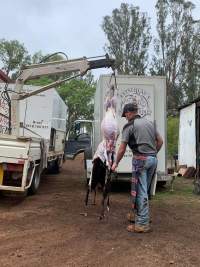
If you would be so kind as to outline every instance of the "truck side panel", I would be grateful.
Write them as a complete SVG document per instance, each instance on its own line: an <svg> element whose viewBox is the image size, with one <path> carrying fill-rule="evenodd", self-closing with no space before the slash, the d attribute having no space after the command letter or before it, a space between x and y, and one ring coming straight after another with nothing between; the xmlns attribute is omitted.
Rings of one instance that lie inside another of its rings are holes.
<svg viewBox="0 0 200 267"><path fill-rule="evenodd" d="M139 112L141 116L145 116L146 118L156 122L157 128L164 140L164 144L161 150L158 154L158 172L166 174L166 81L164 77L151 77L127 75L118 75L116 78L117 84L117 88L116 92L117 98L117 115L119 126L121 131L126 121L125 119L121 117L123 107L125 104L136 100L139 106ZM109 91L109 84L110 76L104 75L100 77L97 87L95 98L95 110L94 114L95 118L94 150L96 149L98 144L102 138L100 126L102 120L104 115L105 109L104 107L105 99ZM118 169L118 173L131 173L131 163L132 153L127 147L127 150L124 157L120 163ZM121 137L120 135L116 146L119 147Z"/></svg>
<svg viewBox="0 0 200 267"><path fill-rule="evenodd" d="M194 103L180 110L179 134L179 141L178 156L179 164L182 165L186 165L189 167L195 167L196 169L196 104Z"/></svg>
<svg viewBox="0 0 200 267"><path fill-rule="evenodd" d="M50 139L51 128L65 132L66 132L66 127L67 107L65 103L54 89L49 90L44 92L26 99L20 101L20 123L27 128L20 128L20 135L28 137L40 137L46 139ZM5 134L8 126L8 120L4 117L0 116L0 133ZM0 98L0 112L6 116L8 116L8 107L7 103L4 99ZM24 91L29 92L36 90L39 87L35 86L24 86ZM8 87L9 90L14 90L14 85L10 84ZM3 89L5 84L0 84L0 93Z"/></svg>

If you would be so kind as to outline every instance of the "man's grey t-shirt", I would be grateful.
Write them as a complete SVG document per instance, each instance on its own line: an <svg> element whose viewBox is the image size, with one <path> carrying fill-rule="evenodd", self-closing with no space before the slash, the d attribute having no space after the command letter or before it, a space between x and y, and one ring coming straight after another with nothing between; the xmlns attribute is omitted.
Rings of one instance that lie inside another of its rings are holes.
<svg viewBox="0 0 200 267"><path fill-rule="evenodd" d="M127 143L129 143L129 138L134 134L135 139L137 146L137 150L139 154L151 155L155 155L157 154L156 145L156 135L157 133L155 123L152 122L144 118L135 118L133 123L129 125L125 126L122 132L122 137L121 141ZM133 150L134 154L136 153Z"/></svg>

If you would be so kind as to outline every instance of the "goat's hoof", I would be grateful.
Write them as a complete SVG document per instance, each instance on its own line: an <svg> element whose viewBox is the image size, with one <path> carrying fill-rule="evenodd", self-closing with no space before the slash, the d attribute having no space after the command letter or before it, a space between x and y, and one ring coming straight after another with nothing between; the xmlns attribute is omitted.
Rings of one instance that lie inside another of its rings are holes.
<svg viewBox="0 0 200 267"><path fill-rule="evenodd" d="M100 215L99 218L99 220L103 220L105 217L105 215Z"/></svg>
<svg viewBox="0 0 200 267"><path fill-rule="evenodd" d="M87 213L85 211L84 213L80 213L80 215L87 217Z"/></svg>

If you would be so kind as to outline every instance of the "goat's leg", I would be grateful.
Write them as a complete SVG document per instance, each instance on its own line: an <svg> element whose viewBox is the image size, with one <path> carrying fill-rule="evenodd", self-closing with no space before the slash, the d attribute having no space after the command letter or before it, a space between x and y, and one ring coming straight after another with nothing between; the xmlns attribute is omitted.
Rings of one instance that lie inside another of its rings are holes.
<svg viewBox="0 0 200 267"><path fill-rule="evenodd" d="M110 208L110 199L108 194L107 199L107 209L109 212Z"/></svg>
<svg viewBox="0 0 200 267"><path fill-rule="evenodd" d="M92 205L96 205L96 187L94 190L93 202Z"/></svg>
<svg viewBox="0 0 200 267"><path fill-rule="evenodd" d="M109 203L110 205L109 198L109 194L111 187L111 175L110 171L107 170L106 177L105 186L104 184L103 191L102 206L102 208L100 218L101 219L105 217L105 201L107 197L107 209L109 212Z"/></svg>
<svg viewBox="0 0 200 267"><path fill-rule="evenodd" d="M89 185L86 193L85 202L86 207L88 204L89 195L90 191L90 188Z"/></svg>
<svg viewBox="0 0 200 267"><path fill-rule="evenodd" d="M106 189L104 185L103 194L103 195L101 203L102 207L101 206L101 211L99 219L101 220L102 219L105 217L105 202L107 195Z"/></svg>
<svg viewBox="0 0 200 267"><path fill-rule="evenodd" d="M107 180L107 182L105 186L105 188L107 199L107 209L109 212L110 206L110 200L109 196L111 189L111 177L109 173L109 176Z"/></svg>

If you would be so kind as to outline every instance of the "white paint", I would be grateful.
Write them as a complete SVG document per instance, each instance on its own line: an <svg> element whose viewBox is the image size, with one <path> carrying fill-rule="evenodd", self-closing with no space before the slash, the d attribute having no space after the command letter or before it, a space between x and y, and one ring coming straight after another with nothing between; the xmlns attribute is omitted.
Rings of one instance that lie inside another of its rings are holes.
<svg viewBox="0 0 200 267"><path fill-rule="evenodd" d="M196 127L195 114L195 110L196 104L195 103L180 110L180 114L179 133L179 147L178 156L179 164L182 165L187 165L187 167L195 167L196 169Z"/></svg>
<svg viewBox="0 0 200 267"><path fill-rule="evenodd" d="M31 131L21 128L20 133L21 136L34 137L38 137L38 135L45 139L49 139L50 137L51 128L64 132L66 131L67 106L58 94L54 88L39 94L20 101L20 122L27 128L31 130ZM8 106L5 100L0 96L0 112L7 116L8 116ZM0 115L0 133L5 133L8 126L8 120ZM28 92L33 91L39 88L38 86L27 86L27 85L23 87L24 91ZM8 90L14 90L14 83L8 86ZM0 84L0 94L4 88L4 84Z"/></svg>
<svg viewBox="0 0 200 267"><path fill-rule="evenodd" d="M117 117L119 126L121 131L126 122L125 118L121 117L123 106L127 103L132 102L135 98L138 103L139 107L139 113L152 121L156 120L157 128L164 140L164 144L162 148L158 154L158 166L157 171L161 173L166 173L166 81L164 77L147 77L143 76L123 75L117 75ZM105 113L104 104L105 99L109 89L109 84L110 76L106 75L101 75L98 83L95 98L95 107L94 116L95 120L94 129L94 146L93 151L95 151L98 145L102 139L100 125ZM118 173L131 173L131 166L132 154L131 150L127 148L127 150L117 169ZM117 144L117 148L120 146L121 136L119 136ZM114 83L113 79L111 83Z"/></svg>

